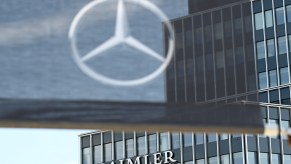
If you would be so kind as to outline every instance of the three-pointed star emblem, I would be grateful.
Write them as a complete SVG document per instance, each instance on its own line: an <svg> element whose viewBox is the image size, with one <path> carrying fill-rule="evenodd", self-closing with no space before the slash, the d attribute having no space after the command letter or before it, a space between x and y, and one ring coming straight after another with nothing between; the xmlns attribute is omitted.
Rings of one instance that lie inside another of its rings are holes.
<svg viewBox="0 0 291 164"><path fill-rule="evenodd" d="M87 11L91 9L96 5L106 2L106 0L94 0L87 5L77 14L72 23L70 29L69 34L69 38L71 42L73 53L74 58L79 67L88 75L94 79L104 82L108 84L128 86L141 84L151 80L159 75L168 65L173 55L174 47L174 33L171 25L168 21L167 16L156 6L150 2L146 0L118 0L117 12L116 17L115 32L113 36L84 55L80 55L76 45L76 38L75 34L76 28L81 18L85 15ZM86 62L90 60L108 50L120 44L125 44L133 48L150 57L154 58L162 63L155 71L148 75L144 77L139 79L129 80L119 80L107 77L99 73L95 70L86 65ZM162 21L164 21L165 26L169 33L169 46L166 57L165 57L141 42L133 36L131 34L125 5L125 1L139 5L149 10L155 14Z"/></svg>

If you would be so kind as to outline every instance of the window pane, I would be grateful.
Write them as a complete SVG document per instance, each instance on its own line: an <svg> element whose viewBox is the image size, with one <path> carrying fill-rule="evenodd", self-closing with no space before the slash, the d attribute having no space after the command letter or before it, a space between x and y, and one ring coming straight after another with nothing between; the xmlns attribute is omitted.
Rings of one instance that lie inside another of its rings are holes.
<svg viewBox="0 0 291 164"><path fill-rule="evenodd" d="M205 164L205 163L204 159L199 159L201 160L196 160L196 164Z"/></svg>
<svg viewBox="0 0 291 164"><path fill-rule="evenodd" d="M169 149L169 138L168 133L160 133L160 151L164 151Z"/></svg>
<svg viewBox="0 0 291 164"><path fill-rule="evenodd" d="M280 68L280 83L283 84L287 84L289 81L288 77L289 77L288 71L288 67L283 67L285 68Z"/></svg>
<svg viewBox="0 0 291 164"><path fill-rule="evenodd" d="M104 146L104 152L105 162L113 161L112 160L112 144L110 143L106 144Z"/></svg>
<svg viewBox="0 0 291 164"><path fill-rule="evenodd" d="M156 134L152 134L154 135L150 135L149 134L148 139L149 145L148 143L149 146L149 153L155 153L157 150L157 138Z"/></svg>
<svg viewBox="0 0 291 164"><path fill-rule="evenodd" d="M278 125L278 120L270 119L269 120L269 125L274 125L274 126Z"/></svg>
<svg viewBox="0 0 291 164"><path fill-rule="evenodd" d="M229 155L222 155L221 158L221 164L230 164L230 162Z"/></svg>
<svg viewBox="0 0 291 164"><path fill-rule="evenodd" d="M285 155L283 156L284 160L284 163L286 164L290 164L291 162L291 155Z"/></svg>
<svg viewBox="0 0 291 164"><path fill-rule="evenodd" d="M277 25L285 24L284 23L284 14L283 7L279 8L277 8L276 11L276 21Z"/></svg>
<svg viewBox="0 0 291 164"><path fill-rule="evenodd" d="M184 162L184 164L193 164L193 161L186 161L188 162Z"/></svg>
<svg viewBox="0 0 291 164"><path fill-rule="evenodd" d="M283 121L282 119L281 124L281 128L284 129L288 129L290 127L289 122L290 121ZM287 139L287 136L283 135L282 136L283 139Z"/></svg>
<svg viewBox="0 0 291 164"><path fill-rule="evenodd" d="M201 144L205 143L204 142L204 135L202 134L197 134L195 135L196 139L196 145Z"/></svg>
<svg viewBox="0 0 291 164"><path fill-rule="evenodd" d="M269 163L268 160L268 154L266 153L260 153L260 160L261 164L268 164Z"/></svg>
<svg viewBox="0 0 291 164"><path fill-rule="evenodd" d="M84 148L82 152L82 164L90 164L90 148Z"/></svg>
<svg viewBox="0 0 291 164"><path fill-rule="evenodd" d="M216 134L209 134L207 135L208 141L208 142L212 142L216 141Z"/></svg>
<svg viewBox="0 0 291 164"><path fill-rule="evenodd" d="M126 140L126 151L127 157L133 157L134 155L134 140L133 139L130 139Z"/></svg>
<svg viewBox="0 0 291 164"><path fill-rule="evenodd" d="M222 68L224 68L225 63L224 62L224 57L222 51L217 51L219 52L216 52L215 56L216 54L216 67L217 69Z"/></svg>
<svg viewBox="0 0 291 164"><path fill-rule="evenodd" d="M289 44L289 52L291 52L291 35L288 36Z"/></svg>
<svg viewBox="0 0 291 164"><path fill-rule="evenodd" d="M217 157L212 157L208 159L208 164L217 164L218 162Z"/></svg>
<svg viewBox="0 0 291 164"><path fill-rule="evenodd" d="M241 137L241 134L232 134L232 137L235 138Z"/></svg>
<svg viewBox="0 0 291 164"><path fill-rule="evenodd" d="M138 155L145 155L146 153L145 138L146 137L138 137L137 140L137 144L138 150L137 148L138 152Z"/></svg>
<svg viewBox="0 0 291 164"><path fill-rule="evenodd" d="M257 161L256 156L254 152L248 152L248 164L257 164Z"/></svg>
<svg viewBox="0 0 291 164"><path fill-rule="evenodd" d="M283 54L287 53L286 43L286 39L285 36L283 37L278 38L278 48L279 54Z"/></svg>
<svg viewBox="0 0 291 164"><path fill-rule="evenodd" d="M175 149L180 148L180 133L176 132L175 132L173 133L172 134L172 149Z"/></svg>
<svg viewBox="0 0 291 164"><path fill-rule="evenodd" d="M243 164L243 156L241 152L239 153L234 153L233 156L234 164Z"/></svg>
<svg viewBox="0 0 291 164"><path fill-rule="evenodd" d="M280 164L280 159L279 154L272 154L272 163L270 164Z"/></svg>
<svg viewBox="0 0 291 164"><path fill-rule="evenodd" d="M101 153L101 148L102 148L100 144L99 146L95 146L94 149L94 164L101 163L102 162Z"/></svg>
<svg viewBox="0 0 291 164"><path fill-rule="evenodd" d="M290 5L286 7L287 15L287 21L290 22L291 22L291 5Z"/></svg>
<svg viewBox="0 0 291 164"><path fill-rule="evenodd" d="M268 57L276 56L275 55L275 48L274 39L269 39L271 40L267 40L267 48L268 52L266 53L268 53Z"/></svg>
<svg viewBox="0 0 291 164"><path fill-rule="evenodd" d="M201 44L202 42L202 28L200 27L201 28L196 28L195 33L195 37L196 35L195 40L195 44Z"/></svg>
<svg viewBox="0 0 291 164"><path fill-rule="evenodd" d="M267 88L267 81L266 72L261 72L263 73L259 73L259 88L262 89Z"/></svg>
<svg viewBox="0 0 291 164"><path fill-rule="evenodd" d="M221 23L216 23L215 26L215 39L217 40L222 39L222 23L220 22Z"/></svg>
<svg viewBox="0 0 291 164"><path fill-rule="evenodd" d="M258 42L256 45L257 53L257 57L258 59L262 59L265 58L265 55L264 42Z"/></svg>
<svg viewBox="0 0 291 164"><path fill-rule="evenodd" d="M123 157L123 150L124 152L123 145L123 141L119 141L115 143L115 153L117 161L118 159L122 159Z"/></svg>
<svg viewBox="0 0 291 164"><path fill-rule="evenodd" d="M263 28L262 13L258 13L256 14L255 15L255 24L256 30L259 30Z"/></svg>
<svg viewBox="0 0 291 164"><path fill-rule="evenodd" d="M269 71L269 75L270 87L278 86L277 85L277 74L276 70L271 70L273 71Z"/></svg>
<svg viewBox="0 0 291 164"><path fill-rule="evenodd" d="M266 28L274 26L273 25L273 17L272 10L267 10L269 11L265 11L265 18Z"/></svg>
<svg viewBox="0 0 291 164"><path fill-rule="evenodd" d="M270 119L269 120L269 125L276 127L278 126L278 120ZM275 135L271 136L271 138L278 138L278 136L273 136Z"/></svg>
<svg viewBox="0 0 291 164"><path fill-rule="evenodd" d="M220 140L224 140L229 138L229 135L227 134L221 134L220 136Z"/></svg>
<svg viewBox="0 0 291 164"><path fill-rule="evenodd" d="M191 146L192 144L192 133L183 133L183 141L184 147Z"/></svg>

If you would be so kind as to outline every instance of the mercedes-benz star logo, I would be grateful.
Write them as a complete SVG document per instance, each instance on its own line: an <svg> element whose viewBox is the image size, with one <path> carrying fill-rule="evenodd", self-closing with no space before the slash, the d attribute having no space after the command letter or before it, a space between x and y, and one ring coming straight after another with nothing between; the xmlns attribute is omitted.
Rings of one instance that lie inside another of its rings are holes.
<svg viewBox="0 0 291 164"><path fill-rule="evenodd" d="M138 85L149 81L153 79L162 73L166 68L169 64L173 56L174 46L174 32L172 27L168 20L167 16L156 6L150 2L146 0L118 0L115 31L115 35L83 56L81 56L78 50L76 42L77 39L75 33L80 20L85 14L95 6L101 4L107 0L94 0L81 9L79 13L75 17L71 25L69 33L69 38L71 42L71 45L74 59L82 71L89 76L94 79L103 82L107 84L125 86L129 86ZM162 63L155 71L150 74L139 79L129 80L119 80L108 77L101 74L89 67L86 62L93 58L110 49L122 43L126 44L132 47L149 56L154 58ZM165 57L142 43L138 40L131 36L130 31L128 24L125 5L125 1L128 2L137 4L147 9L156 15L160 20L164 22L168 30L169 34L169 44L166 57Z"/></svg>

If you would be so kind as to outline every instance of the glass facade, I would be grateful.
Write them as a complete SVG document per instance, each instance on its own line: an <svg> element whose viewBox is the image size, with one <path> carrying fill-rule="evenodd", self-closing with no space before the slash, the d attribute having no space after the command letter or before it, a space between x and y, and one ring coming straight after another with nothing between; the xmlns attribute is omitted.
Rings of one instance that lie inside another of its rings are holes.
<svg viewBox="0 0 291 164"><path fill-rule="evenodd" d="M103 163L110 163L117 160L130 158L134 160L136 156L150 155L158 152L173 151L176 162L179 163L185 163L189 164L193 162L207 164L232 164L289 164L291 157L291 150L288 146L287 141L285 136L272 137L268 137L260 135L248 135L234 134L229 138L228 134L201 134L174 132L139 133L135 132L130 133L126 132L117 132L105 131L103 132L98 132L81 136L82 140L82 164L93 164L90 162L94 160L94 164ZM266 124L274 125L278 125L282 128L289 128L291 115L289 108L283 105L268 104L261 107L262 117ZM111 133L115 137L103 138L106 136L111 136ZM124 142L127 147L124 148ZM112 143L115 143L113 147Z"/></svg>
<svg viewBox="0 0 291 164"><path fill-rule="evenodd" d="M253 36L251 3L236 3L226 7L216 8L202 13L191 14L180 19L176 19L172 21L176 35L180 37L176 39L176 49L172 63L168 69L166 83L167 100L170 102L187 102L194 103L217 102L221 103L245 100L256 101L258 88L255 68L256 64L254 46L260 59L266 59L266 54L265 41L258 42L254 45ZM264 18L262 12L256 16L256 29L264 29ZM268 43L273 45L273 50L269 49L270 56L275 56L275 49L276 43L274 40ZM187 36L187 32L193 35L191 37ZM168 40L166 35L164 40ZM179 43L184 43L183 47ZM183 33L186 35L179 35ZM270 23L268 26L272 26ZM171 73L176 75L170 75Z"/></svg>

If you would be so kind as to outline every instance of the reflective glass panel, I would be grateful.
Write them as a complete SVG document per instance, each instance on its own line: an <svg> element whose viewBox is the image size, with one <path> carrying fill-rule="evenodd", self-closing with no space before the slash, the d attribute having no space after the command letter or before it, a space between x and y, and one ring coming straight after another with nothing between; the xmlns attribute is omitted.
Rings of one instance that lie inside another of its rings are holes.
<svg viewBox="0 0 291 164"><path fill-rule="evenodd" d="M124 158L123 155L124 148L123 147L123 141L117 141L119 142L115 142L115 158L118 160Z"/></svg>
<svg viewBox="0 0 291 164"><path fill-rule="evenodd" d="M272 154L272 160L271 164L280 164L280 158L279 154Z"/></svg>
<svg viewBox="0 0 291 164"><path fill-rule="evenodd" d="M285 68L280 68L280 84L285 84L289 83L289 78L288 67L283 67Z"/></svg>
<svg viewBox="0 0 291 164"><path fill-rule="evenodd" d="M286 12L287 17L287 21L290 22L291 22L291 5L288 5L286 8L286 10L287 14Z"/></svg>
<svg viewBox="0 0 291 164"><path fill-rule="evenodd" d="M184 162L184 164L193 164L193 161L186 161L188 162Z"/></svg>
<svg viewBox="0 0 291 164"><path fill-rule="evenodd" d="M222 155L221 158L221 164L230 164L230 158L228 154L226 155Z"/></svg>
<svg viewBox="0 0 291 164"><path fill-rule="evenodd" d="M196 139L196 145L203 144L204 142L204 135L200 133L195 135Z"/></svg>
<svg viewBox="0 0 291 164"><path fill-rule="evenodd" d="M255 16L255 26L256 30L259 30L263 28L263 22L262 17L262 13L256 13Z"/></svg>
<svg viewBox="0 0 291 164"><path fill-rule="evenodd" d="M212 142L216 141L216 134L208 134L207 137L208 142Z"/></svg>
<svg viewBox="0 0 291 164"><path fill-rule="evenodd" d="M291 162L291 155L285 155L283 156L284 160L284 163L286 164L290 164Z"/></svg>
<svg viewBox="0 0 291 164"><path fill-rule="evenodd" d="M104 154L105 162L113 161L112 160L112 144L110 143L106 144L104 146Z"/></svg>
<svg viewBox="0 0 291 164"><path fill-rule="evenodd" d="M235 138L241 137L241 134L233 134L232 137Z"/></svg>
<svg viewBox="0 0 291 164"><path fill-rule="evenodd" d="M261 59L265 58L265 53L264 42L262 41L263 42L259 42L256 44L257 54L257 59Z"/></svg>
<svg viewBox="0 0 291 164"><path fill-rule="evenodd" d="M82 164L90 164L90 148L84 148L82 151Z"/></svg>
<svg viewBox="0 0 291 164"><path fill-rule="evenodd" d="M205 164L205 160L203 159L199 159L201 160L196 160L196 164Z"/></svg>
<svg viewBox="0 0 291 164"><path fill-rule="evenodd" d="M284 14L283 7L279 8L277 8L276 11L276 21L277 25L285 24L284 23Z"/></svg>
<svg viewBox="0 0 291 164"><path fill-rule="evenodd" d="M183 141L184 147L191 146L192 144L192 133L183 133Z"/></svg>
<svg viewBox="0 0 291 164"><path fill-rule="evenodd" d="M284 129L288 129L290 127L289 122L289 121L282 120L281 123L281 128ZM283 135L282 136L283 139L287 139L287 136Z"/></svg>
<svg viewBox="0 0 291 164"><path fill-rule="evenodd" d="M220 140L224 140L229 138L229 135L227 134L220 134Z"/></svg>
<svg viewBox="0 0 291 164"><path fill-rule="evenodd" d="M157 150L157 138L156 134L151 134L153 135L149 135L148 138L149 153L155 153Z"/></svg>
<svg viewBox="0 0 291 164"><path fill-rule="evenodd" d="M240 151L239 153L234 153L233 156L233 163L236 164L243 164L243 155Z"/></svg>
<svg viewBox="0 0 291 164"><path fill-rule="evenodd" d="M278 50L279 54L283 54L287 53L286 42L286 40L285 36L283 37L279 37L278 40Z"/></svg>
<svg viewBox="0 0 291 164"><path fill-rule="evenodd" d="M97 164L102 162L101 149L102 148L101 145L97 145L99 146L94 146L94 164Z"/></svg>
<svg viewBox="0 0 291 164"><path fill-rule="evenodd" d="M275 46L274 39L269 39L271 40L267 40L267 52L268 50L267 54L268 52L268 57L276 56L275 55Z"/></svg>
<svg viewBox="0 0 291 164"><path fill-rule="evenodd" d="M269 163L268 158L268 154L266 153L260 153L260 163L263 164L268 164Z"/></svg>
<svg viewBox="0 0 291 164"><path fill-rule="evenodd" d="M278 85L277 80L277 71L275 70L271 70L273 71L269 71L269 83L270 87L273 87Z"/></svg>
<svg viewBox="0 0 291 164"><path fill-rule="evenodd" d="M127 157L133 157L134 155L134 140L133 139L130 139L126 140L126 151Z"/></svg>
<svg viewBox="0 0 291 164"><path fill-rule="evenodd" d="M221 23L216 23L215 26L215 39L217 40L222 39L222 23L220 22Z"/></svg>
<svg viewBox="0 0 291 164"><path fill-rule="evenodd" d="M208 164L218 164L218 162L217 157L210 157L212 158L208 158Z"/></svg>
<svg viewBox="0 0 291 164"><path fill-rule="evenodd" d="M267 88L267 79L266 72L262 72L260 73L259 74L259 87L260 89Z"/></svg>
<svg viewBox="0 0 291 164"><path fill-rule="evenodd" d="M248 152L248 164L257 164L257 160L256 155L254 152Z"/></svg>
<svg viewBox="0 0 291 164"><path fill-rule="evenodd" d="M267 10L269 11L265 11L265 20L266 28L274 26L273 25L273 15L272 10Z"/></svg>
<svg viewBox="0 0 291 164"><path fill-rule="evenodd" d="M172 134L172 149L175 149L180 148L180 133L176 132L175 132L173 133Z"/></svg>
<svg viewBox="0 0 291 164"><path fill-rule="evenodd" d="M164 151L169 149L169 136L167 135L170 135L166 132L164 133L160 133L160 151Z"/></svg>
<svg viewBox="0 0 291 164"><path fill-rule="evenodd" d="M138 137L137 140L137 144L138 150L137 148L138 152L138 155L145 155L146 153L146 152L145 137Z"/></svg>
<svg viewBox="0 0 291 164"><path fill-rule="evenodd" d="M270 124L273 128L273 126L278 126L278 120L273 119L269 119L269 126ZM271 138L276 138L279 136L271 136Z"/></svg>

